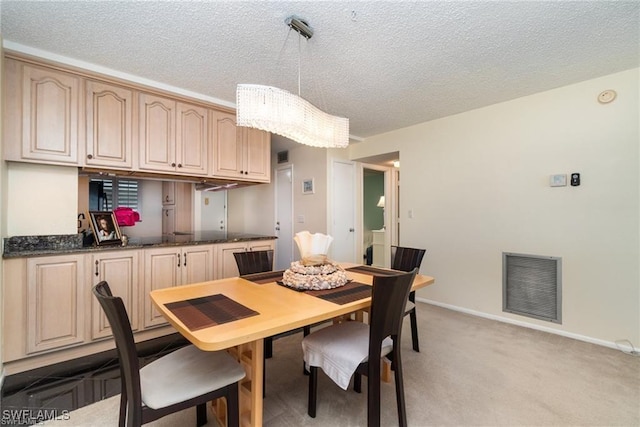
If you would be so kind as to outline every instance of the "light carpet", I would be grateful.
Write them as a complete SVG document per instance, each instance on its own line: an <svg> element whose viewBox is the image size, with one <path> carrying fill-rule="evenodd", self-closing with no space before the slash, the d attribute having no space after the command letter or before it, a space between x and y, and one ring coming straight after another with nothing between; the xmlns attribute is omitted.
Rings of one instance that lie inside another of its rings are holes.
<svg viewBox="0 0 640 427"><path fill-rule="evenodd" d="M543 332L473 316L426 304L417 303L421 353L411 350L409 321L405 321L402 343L408 422L410 426L640 426L640 358L628 355L620 351ZM267 361L267 396L264 402L264 426L366 426L366 382L362 394L342 390L320 372L319 377L317 418L313 419L307 415L307 378L302 372L301 333L274 340L274 357ZM117 426L119 395L71 412L69 420L48 422L46 426ZM382 426L398 425L393 382L382 384ZM147 425L156 427L195 426L195 409L190 409ZM211 416L207 426L218 426Z"/></svg>

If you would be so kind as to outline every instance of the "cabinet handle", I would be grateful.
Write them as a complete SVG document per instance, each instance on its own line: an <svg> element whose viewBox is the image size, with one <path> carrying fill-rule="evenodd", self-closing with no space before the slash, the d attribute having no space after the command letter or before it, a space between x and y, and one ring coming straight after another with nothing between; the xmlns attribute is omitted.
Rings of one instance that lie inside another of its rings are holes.
<svg viewBox="0 0 640 427"><path fill-rule="evenodd" d="M245 172L241 170L240 169L240 174L243 174Z"/></svg>
<svg viewBox="0 0 640 427"><path fill-rule="evenodd" d="M169 195L166 195L165 197L165 201L168 202L169 202Z"/></svg>
<svg viewBox="0 0 640 427"><path fill-rule="evenodd" d="M178 258L177 267L180 267L181 262L180 259L180 253L178 253L177 256Z"/></svg>
<svg viewBox="0 0 640 427"><path fill-rule="evenodd" d="M172 168L173 167L176 167L176 163L171 163Z"/></svg>
<svg viewBox="0 0 640 427"><path fill-rule="evenodd" d="M248 175L248 171L245 171L244 174L247 175Z"/></svg>
<svg viewBox="0 0 640 427"><path fill-rule="evenodd" d="M186 266L187 264L187 254L184 254L183 257L183 266Z"/></svg>
<svg viewBox="0 0 640 427"><path fill-rule="evenodd" d="M95 262L95 276L99 276L99 262L97 259Z"/></svg>
<svg viewBox="0 0 640 427"><path fill-rule="evenodd" d="M168 210L165 210L165 216L168 217Z"/></svg>
<svg viewBox="0 0 640 427"><path fill-rule="evenodd" d="M182 164L179 163L178 166L178 168L182 168L183 167Z"/></svg>
<svg viewBox="0 0 640 427"><path fill-rule="evenodd" d="M88 159L92 159L93 158L92 154L88 154L87 157Z"/></svg>

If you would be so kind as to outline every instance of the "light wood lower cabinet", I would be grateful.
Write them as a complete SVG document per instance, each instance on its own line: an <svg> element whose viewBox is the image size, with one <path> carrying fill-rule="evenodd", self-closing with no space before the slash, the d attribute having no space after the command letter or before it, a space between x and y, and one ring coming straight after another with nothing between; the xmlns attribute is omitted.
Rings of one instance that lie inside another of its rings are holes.
<svg viewBox="0 0 640 427"><path fill-rule="evenodd" d="M139 265L139 251L113 251L115 252L101 253L91 255L91 263L92 287L104 280L108 283L113 294L122 298L131 324L132 330L136 332L139 328L139 293L141 281L139 277L141 272ZM105 314L91 291L91 340L113 336Z"/></svg>
<svg viewBox="0 0 640 427"><path fill-rule="evenodd" d="M84 341L85 312L84 256L80 255L45 257L28 259L26 263L27 296L26 301L26 354L75 345Z"/></svg>
<svg viewBox="0 0 640 427"><path fill-rule="evenodd" d="M144 328L167 324L163 316L155 309L148 295L153 290L210 280L214 279L214 245L199 245L195 246L149 249L145 250L144 286Z"/></svg>
<svg viewBox="0 0 640 427"><path fill-rule="evenodd" d="M275 245L275 240L263 240L261 241L239 242L227 243L218 245L218 275L215 279L218 279L238 276L239 274L236 261L233 253L237 252L254 251L274 249Z"/></svg>
<svg viewBox="0 0 640 427"><path fill-rule="evenodd" d="M2 362L8 374L19 372L107 350L114 347L109 324L91 290L94 285L103 280L107 281L113 293L123 299L137 341L157 337L175 332L155 310L148 295L154 289L200 282L238 275L233 252L238 251L274 249L274 240L256 240L254 241L138 249L117 248L77 254L3 259L2 302Z"/></svg>

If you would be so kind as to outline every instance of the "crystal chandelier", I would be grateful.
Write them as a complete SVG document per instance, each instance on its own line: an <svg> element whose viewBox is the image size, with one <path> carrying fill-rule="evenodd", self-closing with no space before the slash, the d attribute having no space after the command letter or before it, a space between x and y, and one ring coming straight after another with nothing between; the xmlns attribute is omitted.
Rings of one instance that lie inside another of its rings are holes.
<svg viewBox="0 0 640 427"><path fill-rule="evenodd" d="M251 84L238 84L236 93L237 125L259 129L284 136L296 142L316 147L329 147L343 148L348 146L349 140L349 119L330 115L324 112L299 96L275 87ZM313 35L313 31L303 19L292 16L285 21L290 28L298 32L300 36L309 39ZM300 65L298 71L298 83L300 91Z"/></svg>

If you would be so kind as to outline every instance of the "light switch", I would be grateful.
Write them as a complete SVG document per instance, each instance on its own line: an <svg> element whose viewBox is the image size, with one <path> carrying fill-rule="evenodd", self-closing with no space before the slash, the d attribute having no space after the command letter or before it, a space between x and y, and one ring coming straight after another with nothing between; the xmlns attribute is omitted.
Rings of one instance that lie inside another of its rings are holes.
<svg viewBox="0 0 640 427"><path fill-rule="evenodd" d="M210 198L206 197L204 199L204 205L209 205L209 199Z"/></svg>
<svg viewBox="0 0 640 427"><path fill-rule="evenodd" d="M305 216L303 215L298 215L297 219L298 223L304 223L305 221Z"/></svg>
<svg viewBox="0 0 640 427"><path fill-rule="evenodd" d="M408 211L408 218L412 219L413 217L413 210L411 209L409 210Z"/></svg>
<svg viewBox="0 0 640 427"><path fill-rule="evenodd" d="M550 175L550 185L551 187L555 187L566 186L567 184L567 175L565 174L553 174L555 175Z"/></svg>

